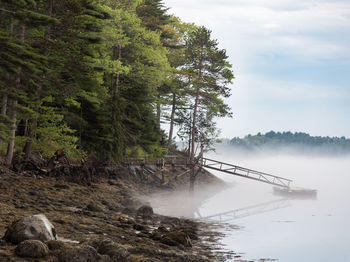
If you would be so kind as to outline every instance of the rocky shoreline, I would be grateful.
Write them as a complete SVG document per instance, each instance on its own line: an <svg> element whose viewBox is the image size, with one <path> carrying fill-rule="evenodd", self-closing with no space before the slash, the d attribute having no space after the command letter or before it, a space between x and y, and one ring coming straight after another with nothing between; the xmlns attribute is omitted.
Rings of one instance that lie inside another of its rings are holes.
<svg viewBox="0 0 350 262"><path fill-rule="evenodd" d="M217 252L217 238L221 236L211 228L210 224L193 220L159 215L154 213L152 208L147 202L143 201L144 196L157 192L187 187L189 178L185 167L170 167L159 172L155 167L149 167L147 172L137 166L81 165L77 166L65 165L58 166L49 171L31 161L16 165L15 172L0 166L0 236L6 236L14 221L37 214L44 214L54 226L57 238L46 241L42 241L45 251L42 255L30 258L30 254L18 252L20 248L27 250L37 250L38 243L12 243L7 236L0 241L0 261L11 261L15 262L30 261L72 262L79 261L126 261L130 262L163 261L225 261L231 254L224 252ZM224 183L209 173L203 170L196 181L197 185L215 184L218 188L225 187Z"/></svg>

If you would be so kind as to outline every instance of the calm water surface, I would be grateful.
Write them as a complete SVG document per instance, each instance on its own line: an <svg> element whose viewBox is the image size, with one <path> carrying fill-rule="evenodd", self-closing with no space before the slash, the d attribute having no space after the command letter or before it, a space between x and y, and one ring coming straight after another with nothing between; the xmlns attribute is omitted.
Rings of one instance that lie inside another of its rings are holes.
<svg viewBox="0 0 350 262"><path fill-rule="evenodd" d="M196 217L214 216L209 219L241 226L240 230L225 231L226 236L221 243L228 249L240 253L244 253L243 259L257 260L263 258L277 259L283 262L328 262L332 261L341 262L350 262L350 157L314 157L282 155L267 156L263 155L252 157L227 152L223 154L210 154L212 158L272 174L292 179L294 186L317 189L318 191L317 199L284 199L273 194L272 186L238 177L213 172L232 186L228 189L220 192L206 200L196 211L187 208L186 212L171 205L172 215L180 215ZM164 205L155 211L166 214L168 209ZM185 210L187 204L183 200L174 198L173 203L180 201ZM224 212L235 211L219 217L214 215Z"/></svg>
<svg viewBox="0 0 350 262"><path fill-rule="evenodd" d="M321 157L292 156L284 155L250 157L227 154L219 154L210 156L243 166L292 179L294 186L318 189L317 200L305 200L298 199L284 200L272 193L272 187L255 181L246 181L242 178L237 178L226 175L216 174L234 186L220 193L210 199L200 207L200 214L206 216L232 209L244 209L236 214L238 215L227 222L241 226L243 230L228 232L222 242L228 249L245 253L244 259L274 258L284 262L313 262L328 261L346 262L350 261L350 158L346 157L331 158ZM262 204L257 208L247 208L257 204Z"/></svg>

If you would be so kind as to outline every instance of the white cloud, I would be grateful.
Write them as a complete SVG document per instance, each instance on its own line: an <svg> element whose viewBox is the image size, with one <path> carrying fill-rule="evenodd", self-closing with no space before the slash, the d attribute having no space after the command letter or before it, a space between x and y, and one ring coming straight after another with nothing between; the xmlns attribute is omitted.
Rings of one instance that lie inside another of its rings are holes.
<svg viewBox="0 0 350 262"><path fill-rule="evenodd" d="M234 82L232 96L228 101L233 110L234 118L219 121L224 136L241 136L248 133L265 132L273 129L279 131L285 130L310 132L314 134L327 135L341 135L350 136L350 125L348 118L350 111L350 87L339 86L329 84L343 78L343 83L350 82L350 75L323 76L335 68L341 67L344 72L350 68L350 0L216 0L165 0L166 6L172 7L171 12L188 22L194 22L212 29L214 38L219 40L220 47L226 49L237 78ZM319 68L323 69L321 77L330 79L327 84L317 80L317 75ZM304 82L293 77L298 74L304 77ZM294 70L294 72L283 72L283 78L280 70Z"/></svg>
<svg viewBox="0 0 350 262"><path fill-rule="evenodd" d="M250 52L245 53L246 58L251 55L278 51L291 54L299 60L314 62L321 59L347 59L350 63L350 52L345 52L348 48L348 41L343 40L350 30L350 2L342 1L298 1L294 0L286 1L277 1L273 0L263 1L189 1L177 3L174 12L182 17L187 21L194 21L199 24L203 24L211 28L215 28L213 34L218 36L220 41L230 36L230 44L241 49L243 47ZM165 1L171 6L172 1Z"/></svg>

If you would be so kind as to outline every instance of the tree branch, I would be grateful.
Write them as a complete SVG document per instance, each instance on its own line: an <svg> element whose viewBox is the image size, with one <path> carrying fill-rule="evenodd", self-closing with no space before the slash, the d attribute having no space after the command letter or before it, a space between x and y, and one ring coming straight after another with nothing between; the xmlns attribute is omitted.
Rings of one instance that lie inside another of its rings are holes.
<svg viewBox="0 0 350 262"><path fill-rule="evenodd" d="M3 8L0 8L0 11L7 12L13 14L17 13Z"/></svg>

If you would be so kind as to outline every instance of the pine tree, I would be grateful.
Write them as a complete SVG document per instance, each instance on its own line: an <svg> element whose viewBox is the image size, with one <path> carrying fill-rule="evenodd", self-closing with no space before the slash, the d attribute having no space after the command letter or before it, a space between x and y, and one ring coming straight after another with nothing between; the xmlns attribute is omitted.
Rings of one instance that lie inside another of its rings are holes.
<svg viewBox="0 0 350 262"><path fill-rule="evenodd" d="M159 33L149 30L141 25L141 21L135 16L133 21L125 27L126 36L130 39L130 43L125 48L125 55L123 61L132 68L129 73L121 78L123 85L121 92L121 96L125 105L125 124L128 126L127 131L129 144L134 145L138 144L150 154L153 152L159 143L160 132L157 123L153 105L157 96L157 90L164 82L170 69L166 55L167 51L162 45Z"/></svg>
<svg viewBox="0 0 350 262"><path fill-rule="evenodd" d="M35 76L42 70L42 66L44 59L39 55L35 51L28 42L25 42L25 35L28 28L50 24L52 20L41 14L36 12L36 2L28 0L26 1L2 1L2 4L5 8L1 10L9 15L10 19L9 27L11 32L8 38L2 38L4 47L1 52L0 56L4 57L6 62L1 65L1 71L5 73L8 81L4 96L3 97L3 112L7 111L5 108L6 94L9 99L8 100L10 119L12 123L6 159L6 164L11 166L14 150L16 125L18 112L19 100L25 98L25 88L31 85L35 85ZM18 39L13 36L15 32L14 26L19 24ZM9 80L14 78L14 81Z"/></svg>
<svg viewBox="0 0 350 262"><path fill-rule="evenodd" d="M184 124L185 122L181 120L185 113L180 111L188 110L189 99L190 91L191 91L189 87L190 75L185 69L186 60L185 51L185 47L186 37L198 28L193 24L184 23L175 17L171 17L171 23L170 25L173 31L173 37L170 42L168 40L168 53L167 57L172 68L172 74L166 82L166 87L160 92L163 98L164 104L170 106L170 117L168 117L169 123L168 147L171 147L174 127L175 124L180 125ZM175 119L179 119L176 122Z"/></svg>
<svg viewBox="0 0 350 262"><path fill-rule="evenodd" d="M172 17L167 14L168 8L165 8L162 0L147 0L140 4L137 8L137 14L141 19L144 26L148 29L152 31L160 33L160 39L163 46L169 49L177 47L174 44L175 36L175 32L172 26ZM156 107L157 127L160 131L161 125L161 109L162 105L166 104L166 100L164 100L164 96L169 95L169 90L165 82L159 86L156 95Z"/></svg>
<svg viewBox="0 0 350 262"><path fill-rule="evenodd" d="M211 39L211 31L203 27L201 27L190 35L186 43L186 53L187 63L186 65L189 71L193 76L193 94L194 98L191 135L191 146L190 161L194 164L196 151L195 147L196 137L199 131L197 127L198 117L201 114L208 115L208 113L214 116L230 116L230 110L220 97L226 97L230 96L230 90L228 86L232 81L233 77L230 64L228 63L227 58L226 51L218 49L218 42ZM193 170L191 180L191 189L193 189L194 177L194 168Z"/></svg>

